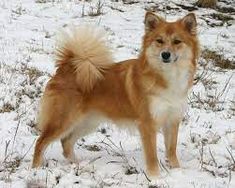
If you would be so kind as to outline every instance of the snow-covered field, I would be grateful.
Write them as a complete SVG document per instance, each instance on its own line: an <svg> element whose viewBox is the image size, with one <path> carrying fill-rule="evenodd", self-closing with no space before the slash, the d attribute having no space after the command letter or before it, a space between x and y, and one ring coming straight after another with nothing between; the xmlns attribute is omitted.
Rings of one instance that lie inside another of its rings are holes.
<svg viewBox="0 0 235 188"><path fill-rule="evenodd" d="M233 0L227 0L219 1L217 10L199 8L192 6L193 0L148 0L144 1L140 0L110 1L111 0L91 1L69 0L0 0L0 7L0 187L83 187L148 187L151 183L146 175L139 136L138 132L131 133L127 130L119 130L113 125L101 125L97 132L77 141L75 150L80 160L80 164L69 164L62 155L62 149L59 141L52 144L45 153L47 166L39 169L31 169L32 156L35 142L38 136L34 128L38 103L44 87L50 77L55 71L53 61L57 35L58 31L69 25L92 24L98 25L106 30L108 39L117 61L137 56L140 49L141 40L144 30L143 22L145 10L154 10L167 19L174 20L188 13L188 9L197 8L194 12L198 15L198 31L202 49L202 56L199 62L198 71L192 91L188 98L189 107L180 128L177 153L182 167L178 169L169 169L165 160L163 138L160 132L158 138L158 151L161 167L161 176L153 187L186 188L235 188L235 66L235 4Z"/></svg>

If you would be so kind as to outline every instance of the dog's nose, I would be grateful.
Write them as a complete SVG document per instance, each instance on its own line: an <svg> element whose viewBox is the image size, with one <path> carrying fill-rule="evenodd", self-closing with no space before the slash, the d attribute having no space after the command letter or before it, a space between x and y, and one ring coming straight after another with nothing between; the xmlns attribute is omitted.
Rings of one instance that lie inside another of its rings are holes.
<svg viewBox="0 0 235 188"><path fill-rule="evenodd" d="M171 53L167 51L166 52L162 52L161 55L164 62L169 62L170 60Z"/></svg>

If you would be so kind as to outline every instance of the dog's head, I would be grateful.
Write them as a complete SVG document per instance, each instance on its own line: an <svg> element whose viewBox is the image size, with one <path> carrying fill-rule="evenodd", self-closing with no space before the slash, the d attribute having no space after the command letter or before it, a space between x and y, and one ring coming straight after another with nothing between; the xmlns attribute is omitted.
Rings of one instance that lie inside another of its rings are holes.
<svg viewBox="0 0 235 188"><path fill-rule="evenodd" d="M150 65L156 68L160 67L169 66L172 64L179 64L182 62L186 62L194 64L196 59L198 55L198 43L196 33L197 24L195 16L192 12L181 19L174 22L167 22L162 18L150 12L147 12L145 18L145 34L143 44L143 49L148 61Z"/></svg>

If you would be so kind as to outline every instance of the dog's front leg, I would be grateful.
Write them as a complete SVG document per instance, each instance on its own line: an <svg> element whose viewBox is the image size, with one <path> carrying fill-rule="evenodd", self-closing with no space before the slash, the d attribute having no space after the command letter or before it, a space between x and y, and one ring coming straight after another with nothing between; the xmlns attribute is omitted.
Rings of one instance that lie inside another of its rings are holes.
<svg viewBox="0 0 235 188"><path fill-rule="evenodd" d="M141 136L143 147L143 148L145 155L146 164L147 170L147 174L152 177L160 175L159 174L159 170L157 154L156 149L156 127L153 121L149 121L144 120L146 121L141 121L141 123L139 125L139 131Z"/></svg>
<svg viewBox="0 0 235 188"><path fill-rule="evenodd" d="M179 164L176 152L177 142L178 132L180 120L179 119L175 119L174 121L168 123L170 124L163 126L164 139L166 151L166 157L167 157L169 161L169 165L173 168L178 168L179 166Z"/></svg>

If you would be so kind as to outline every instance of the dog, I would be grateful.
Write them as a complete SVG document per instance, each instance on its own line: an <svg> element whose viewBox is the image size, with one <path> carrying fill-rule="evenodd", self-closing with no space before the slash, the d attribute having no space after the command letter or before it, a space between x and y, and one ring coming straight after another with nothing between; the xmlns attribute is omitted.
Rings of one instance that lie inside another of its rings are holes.
<svg viewBox="0 0 235 188"><path fill-rule="evenodd" d="M36 143L32 167L40 167L43 162L43 154L48 145L55 140L60 139L62 144L64 156L73 162L77 162L77 158L74 154L73 147L77 139L82 137L95 130L99 124L107 120L111 120L118 126L132 126L137 128L140 134L146 163L146 170L149 176L158 176L159 172L158 159L156 151L157 144L155 139L160 127L163 131L167 159L171 168L179 167L176 151L178 130L179 125L183 117L187 101L187 93L192 86L199 52L199 43L197 37L197 22L194 13L190 13L184 17L173 22L168 22L161 17L151 12L146 12L144 22L145 28L145 32L140 53L137 59L131 59L116 63L113 60L111 51L105 41L105 35L101 32L87 26L73 29L64 33L62 42L57 49L56 63L57 69L55 74L48 82L43 95L38 117L38 129L42 132Z"/></svg>

